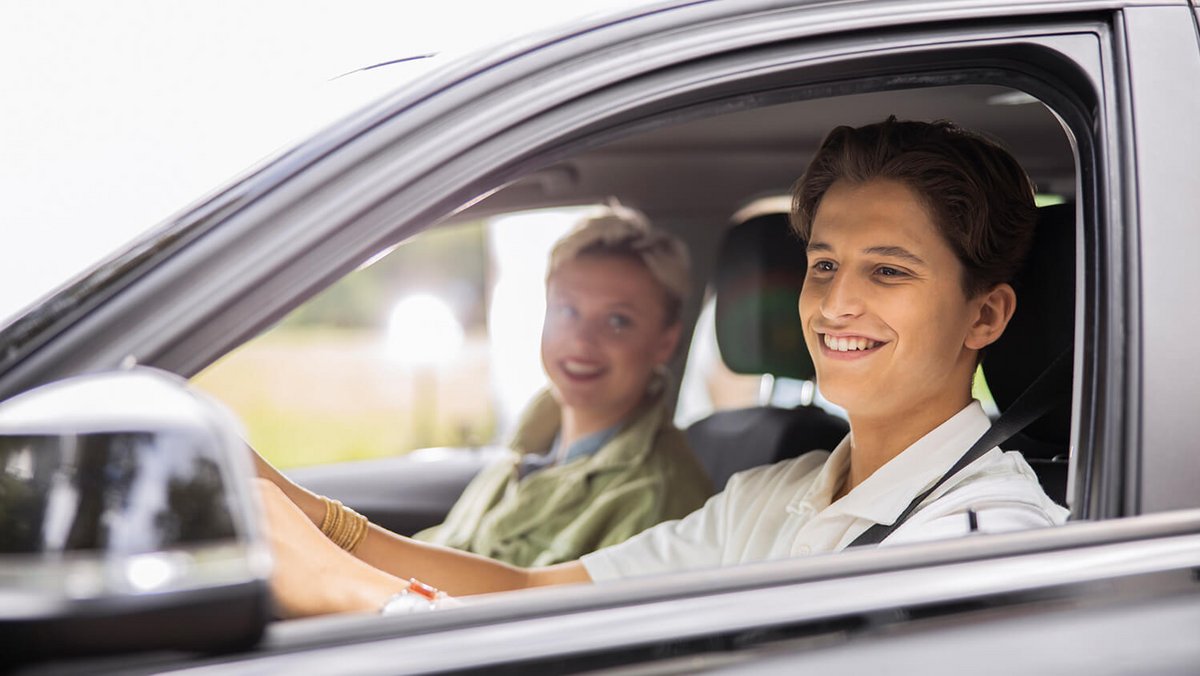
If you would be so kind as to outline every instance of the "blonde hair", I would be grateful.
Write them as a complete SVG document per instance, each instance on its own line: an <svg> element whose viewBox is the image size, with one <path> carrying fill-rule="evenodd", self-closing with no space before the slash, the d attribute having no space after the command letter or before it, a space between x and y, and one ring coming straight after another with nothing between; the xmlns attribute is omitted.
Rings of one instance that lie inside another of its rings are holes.
<svg viewBox="0 0 1200 676"><path fill-rule="evenodd" d="M679 238L650 224L644 215L632 209L616 204L610 204L603 213L585 217L566 235L557 242L551 252L547 279L565 263L585 255L600 255L623 256L640 261L662 287L666 296L665 313L666 324L671 325L678 321L690 288L690 258L686 244Z"/></svg>

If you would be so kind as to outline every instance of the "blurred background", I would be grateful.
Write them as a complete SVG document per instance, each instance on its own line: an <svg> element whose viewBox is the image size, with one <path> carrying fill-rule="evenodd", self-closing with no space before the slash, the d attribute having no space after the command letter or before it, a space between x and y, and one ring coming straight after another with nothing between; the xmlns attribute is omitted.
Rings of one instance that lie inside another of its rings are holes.
<svg viewBox="0 0 1200 676"><path fill-rule="evenodd" d="M445 0L430 3L407 0L175 0L0 0L0 78L4 93L0 121L0 324L137 236L266 157L382 95L446 58L583 15L629 5L628 0L517 1ZM378 63L432 54L440 55L364 72L354 72Z"/></svg>
<svg viewBox="0 0 1200 676"><path fill-rule="evenodd" d="M369 0L152 1L148 0L0 0L0 75L5 93L0 112L0 326L169 217L264 159L451 57L577 17L629 5L628 0L519 1L445 0L436 3ZM537 354L544 269L547 248L580 214L570 211L512 215L421 235L349 276L198 376L194 382L232 407L243 421L249 441L282 467L395 454L423 446L481 444L500 440L529 396L544 383ZM421 325L423 332L395 331L396 324ZM361 69L390 61L403 61L383 68Z"/></svg>

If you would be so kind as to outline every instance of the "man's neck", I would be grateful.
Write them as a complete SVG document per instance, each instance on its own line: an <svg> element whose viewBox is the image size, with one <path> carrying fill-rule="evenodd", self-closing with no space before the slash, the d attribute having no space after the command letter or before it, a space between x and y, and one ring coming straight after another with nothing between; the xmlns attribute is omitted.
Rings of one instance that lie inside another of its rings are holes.
<svg viewBox="0 0 1200 676"><path fill-rule="evenodd" d="M962 410L971 400L969 396L921 407L910 407L901 415L851 416L851 449L848 473L834 499L839 499L868 478L876 471L920 439Z"/></svg>

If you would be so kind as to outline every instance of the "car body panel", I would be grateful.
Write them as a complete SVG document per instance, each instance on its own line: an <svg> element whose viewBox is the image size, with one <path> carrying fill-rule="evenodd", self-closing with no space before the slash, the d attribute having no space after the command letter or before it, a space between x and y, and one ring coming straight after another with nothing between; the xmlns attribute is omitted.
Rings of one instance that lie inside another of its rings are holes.
<svg viewBox="0 0 1200 676"><path fill-rule="evenodd" d="M1192 252L1200 249L1200 232L1196 227L1195 185L1200 185L1200 166L1191 158L1200 157L1200 136L1191 122L1200 118L1200 61L1188 47L1189 36L1194 37L1194 28L1175 8L1141 8L1122 13L1128 36L1127 60L1129 95L1134 128L1132 163L1136 166L1137 205L1126 221L1131 273L1140 280L1141 293L1125 300L1131 312L1140 313L1141 330L1127 333L1126 355L1141 355L1139 392L1142 400L1141 434L1130 441L1155 452L1142 454L1136 471L1144 488L1137 498L1143 511L1185 508L1188 486L1194 491L1200 480L1200 468L1181 471L1196 454L1195 441L1177 431L1187 428L1195 417L1196 402L1200 401L1200 363L1182 357L1190 352L1191 336L1200 335L1200 315L1185 308L1192 304L1179 297L1178 289L1194 288L1189 270L1193 260Z"/></svg>
<svg viewBox="0 0 1200 676"><path fill-rule="evenodd" d="M880 552L860 552L739 567L701 596L685 592L697 579L713 579L705 574L642 578L615 586L605 583L586 590L552 589L530 592L517 604L505 599L486 601L454 618L443 614L435 626L426 615L397 618L391 638L381 636L368 643L356 643L354 619L306 621L310 626L281 627L260 653L241 664L237 658L218 659L193 673L224 674L279 672L302 668L343 673L416 673L478 669L573 671L583 667L620 667L624 659L605 653L627 651L635 663L655 652L669 658L672 646L709 643L708 649L693 649L695 655L736 659L721 643L737 635L749 647L769 648L772 643L810 639L815 646L853 645L861 637L878 637L907 627L911 617L961 616L963 604L984 615L1014 616L1047 608L1094 610L1129 601L1132 589L1153 586L1155 598L1176 593L1190 610L1200 601L1188 569L1200 561L1200 535L1195 534L1197 513L1193 511L1187 524L1177 516L1157 522L1160 529L1179 528L1192 534L1111 542L1067 547L1062 544L1090 530L1097 536L1097 523L1038 532L1047 551L1005 556L969 556L972 542L958 541L934 545L976 560L938 565L914 565L922 557L911 547L896 547ZM477 624L499 614L506 623L483 633ZM993 536L983 547L1012 546L1010 536ZM1010 662L996 655L997 673ZM577 655L591 655L591 662L576 662ZM665 673L688 672L687 665Z"/></svg>

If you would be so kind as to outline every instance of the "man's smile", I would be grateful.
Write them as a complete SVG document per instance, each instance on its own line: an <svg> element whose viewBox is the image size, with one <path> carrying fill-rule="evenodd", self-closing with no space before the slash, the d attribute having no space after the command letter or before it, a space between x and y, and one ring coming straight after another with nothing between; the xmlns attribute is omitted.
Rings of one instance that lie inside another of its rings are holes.
<svg viewBox="0 0 1200 676"><path fill-rule="evenodd" d="M822 353L836 359L853 359L864 357L877 351L885 342L859 335L846 335L836 336L826 333L817 333Z"/></svg>

